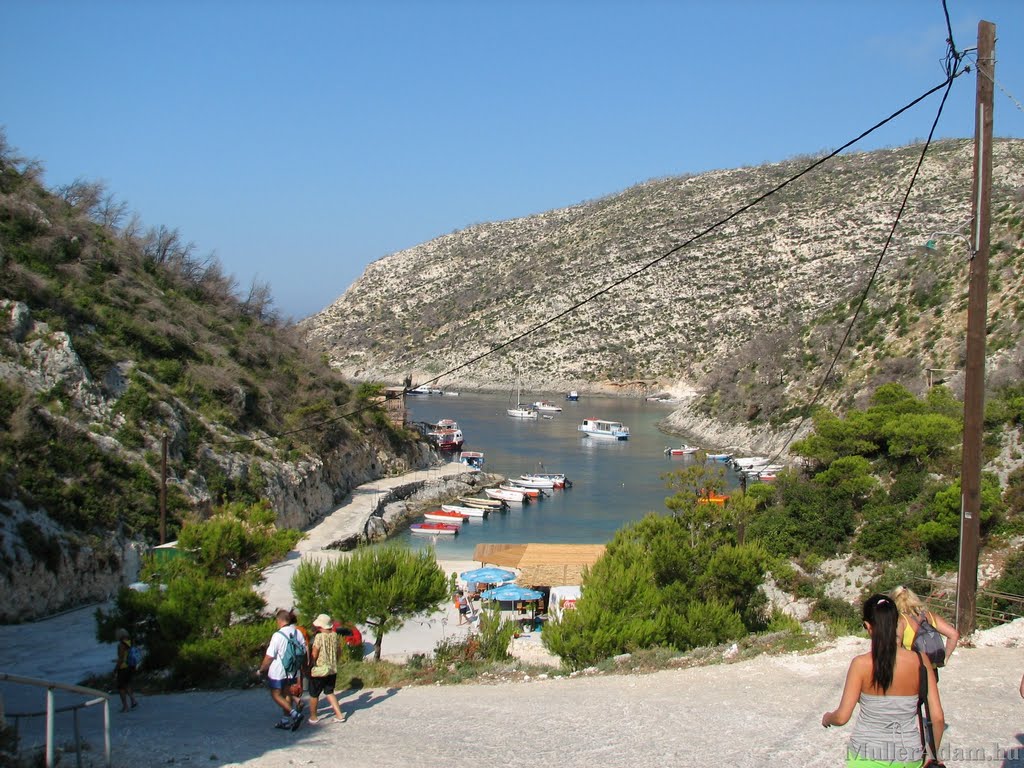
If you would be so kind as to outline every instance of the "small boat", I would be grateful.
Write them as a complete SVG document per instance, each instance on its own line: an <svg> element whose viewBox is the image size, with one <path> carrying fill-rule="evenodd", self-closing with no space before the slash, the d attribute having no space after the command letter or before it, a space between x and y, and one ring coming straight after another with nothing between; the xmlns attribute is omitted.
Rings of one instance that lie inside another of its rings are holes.
<svg viewBox="0 0 1024 768"><path fill-rule="evenodd" d="M458 512L446 510L442 509L424 513L424 517L427 521L440 522L445 522L460 525L468 520L469 516Z"/></svg>
<svg viewBox="0 0 1024 768"><path fill-rule="evenodd" d="M441 522L425 522L423 523L417 523L410 525L411 532L416 534L437 535L454 535L458 533L460 529L459 525Z"/></svg>
<svg viewBox="0 0 1024 768"><path fill-rule="evenodd" d="M551 480L554 484L554 488L565 488L572 487L572 482L568 479L564 473L550 473L536 472L520 476L525 479L535 478Z"/></svg>
<svg viewBox="0 0 1024 768"><path fill-rule="evenodd" d="M483 453L475 451L462 451L459 456L459 461L472 469L481 470L485 463L485 458Z"/></svg>
<svg viewBox="0 0 1024 768"><path fill-rule="evenodd" d="M561 412L563 408L545 400L532 403L532 407L541 412L547 411L550 412Z"/></svg>
<svg viewBox="0 0 1024 768"><path fill-rule="evenodd" d="M522 503L528 501L528 497L524 491L510 491L497 488L489 488L484 490L485 494L492 499L497 499L508 502L517 502Z"/></svg>
<svg viewBox="0 0 1024 768"><path fill-rule="evenodd" d="M451 419L443 419L435 424L428 425L427 438L441 451L457 451L461 449L464 441L463 433L459 428L457 422Z"/></svg>
<svg viewBox="0 0 1024 768"><path fill-rule="evenodd" d="M531 406L523 404L520 399L521 395L520 388L521 382L517 376L516 383L516 406L507 408L506 411L507 415L514 418L527 419L538 419L538 411Z"/></svg>
<svg viewBox="0 0 1024 768"><path fill-rule="evenodd" d="M566 400L570 401L574 401L574 402L579 400L579 394L576 390L572 390L566 394Z"/></svg>
<svg viewBox="0 0 1024 768"><path fill-rule="evenodd" d="M520 486L526 488L540 489L549 490L555 488L555 482L551 479L531 477L523 474L519 479L511 478L507 482L516 486Z"/></svg>
<svg viewBox="0 0 1024 768"><path fill-rule="evenodd" d="M541 489L515 485L510 482L506 483L503 483L498 486L499 490L514 492L520 492L531 499L539 499L543 496L548 495Z"/></svg>
<svg viewBox="0 0 1024 768"><path fill-rule="evenodd" d="M701 449L696 446L691 446L683 443L679 448L667 447L665 449L665 454L672 456L692 455Z"/></svg>
<svg viewBox="0 0 1024 768"><path fill-rule="evenodd" d="M739 469L748 469L757 465L767 465L770 460L768 457L760 456L756 456L752 457L746 457L732 458L731 462L733 466Z"/></svg>
<svg viewBox="0 0 1024 768"><path fill-rule="evenodd" d="M444 512L458 514L465 517L474 517L483 518L487 516L490 510L487 508L442 504L440 509Z"/></svg>
<svg viewBox="0 0 1024 768"><path fill-rule="evenodd" d="M628 440L629 436L629 428L619 422L588 418L583 420L583 423L578 427L578 431L583 432L586 436L598 438L621 440Z"/></svg>
<svg viewBox="0 0 1024 768"><path fill-rule="evenodd" d="M447 390L443 392L443 396L453 397L457 397L461 394L459 392L451 391L447 391Z"/></svg>
<svg viewBox="0 0 1024 768"><path fill-rule="evenodd" d="M705 455L709 461L715 461L723 463L727 463L731 460L732 456L731 454L723 453L709 453Z"/></svg>
<svg viewBox="0 0 1024 768"><path fill-rule="evenodd" d="M507 505L500 499L480 499L474 496L460 496L458 500L468 507L478 507L482 509L488 509L492 510L501 509Z"/></svg>
<svg viewBox="0 0 1024 768"><path fill-rule="evenodd" d="M430 389L424 385L420 385L420 386L413 388L407 390L407 394L412 395L430 395Z"/></svg>

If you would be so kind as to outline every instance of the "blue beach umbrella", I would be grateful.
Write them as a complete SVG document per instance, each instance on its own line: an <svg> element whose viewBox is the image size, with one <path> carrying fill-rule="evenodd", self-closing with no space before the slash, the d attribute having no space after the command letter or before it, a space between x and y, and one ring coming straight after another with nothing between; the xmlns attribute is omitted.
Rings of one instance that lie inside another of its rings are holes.
<svg viewBox="0 0 1024 768"><path fill-rule="evenodd" d="M504 584L504 585L482 592L481 597L488 600L511 601L528 601L541 599L543 595L541 592L523 587L515 584Z"/></svg>
<svg viewBox="0 0 1024 768"><path fill-rule="evenodd" d="M504 582L513 581L516 577L514 573L510 571L494 567L484 567L460 573L460 577L465 581L471 583L494 584L500 584Z"/></svg>

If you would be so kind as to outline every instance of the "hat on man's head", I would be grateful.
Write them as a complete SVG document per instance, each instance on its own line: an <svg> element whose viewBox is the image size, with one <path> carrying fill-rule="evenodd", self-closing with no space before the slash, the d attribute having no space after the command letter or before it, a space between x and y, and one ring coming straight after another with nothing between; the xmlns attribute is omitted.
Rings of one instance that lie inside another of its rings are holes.
<svg viewBox="0 0 1024 768"><path fill-rule="evenodd" d="M331 629L333 625L330 617L326 614L323 613L318 615L313 622L313 626L320 629L327 630Z"/></svg>

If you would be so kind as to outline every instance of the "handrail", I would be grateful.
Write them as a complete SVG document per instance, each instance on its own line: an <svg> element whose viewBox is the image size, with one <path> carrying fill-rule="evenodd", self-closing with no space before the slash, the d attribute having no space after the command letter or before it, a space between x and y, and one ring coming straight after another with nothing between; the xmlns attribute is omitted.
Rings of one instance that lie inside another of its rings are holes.
<svg viewBox="0 0 1024 768"><path fill-rule="evenodd" d="M104 729L104 755L107 768L111 767L110 711L109 694L99 690L78 685L42 680L0 671L0 682L10 682L15 684L28 685L46 689L46 767L51 768L55 765L54 734L54 716L57 711L73 710L75 715L76 748L80 764L80 741L78 737L77 710L99 704L103 705ZM83 703L58 709L55 707L54 694L56 690L92 697ZM12 717L39 716L44 713L7 714Z"/></svg>

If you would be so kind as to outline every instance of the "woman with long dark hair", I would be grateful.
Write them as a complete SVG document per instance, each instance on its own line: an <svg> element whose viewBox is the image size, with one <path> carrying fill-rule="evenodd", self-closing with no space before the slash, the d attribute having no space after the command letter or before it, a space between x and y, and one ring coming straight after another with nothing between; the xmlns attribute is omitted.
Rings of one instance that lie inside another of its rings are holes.
<svg viewBox="0 0 1024 768"><path fill-rule="evenodd" d="M920 767L924 758L917 716L921 664L927 672L928 688L927 698L933 725L936 749L941 742L944 720L934 669L926 657L900 647L897 641L898 611L892 599L876 593L863 604L863 621L871 640L871 651L855 657L850 664L839 708L824 714L821 724L826 727L846 725L859 702L860 709L847 752L847 767L883 766Z"/></svg>

